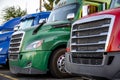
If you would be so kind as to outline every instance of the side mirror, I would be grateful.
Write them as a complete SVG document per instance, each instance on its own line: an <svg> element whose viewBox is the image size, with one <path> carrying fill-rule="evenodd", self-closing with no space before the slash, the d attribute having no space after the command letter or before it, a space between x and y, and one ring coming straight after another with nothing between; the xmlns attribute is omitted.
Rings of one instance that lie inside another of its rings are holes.
<svg viewBox="0 0 120 80"><path fill-rule="evenodd" d="M14 28L14 31L17 31L19 29L20 25L16 25Z"/></svg>
<svg viewBox="0 0 120 80"><path fill-rule="evenodd" d="M73 13L71 13L67 15L67 19L69 20L73 20L75 16L75 14Z"/></svg>
<svg viewBox="0 0 120 80"><path fill-rule="evenodd" d="M39 22L39 24L44 23L48 22L47 21L47 19L40 19Z"/></svg>

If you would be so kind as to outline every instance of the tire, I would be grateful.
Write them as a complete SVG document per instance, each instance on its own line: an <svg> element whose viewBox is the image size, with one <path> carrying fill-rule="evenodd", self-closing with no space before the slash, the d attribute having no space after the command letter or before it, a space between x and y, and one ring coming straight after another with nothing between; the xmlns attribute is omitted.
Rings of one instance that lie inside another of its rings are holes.
<svg viewBox="0 0 120 80"><path fill-rule="evenodd" d="M65 71L64 66L64 61L66 49L65 48L61 48L59 49L58 49L54 51L52 56L50 60L50 72L53 77L60 78L65 78L71 76Z"/></svg>

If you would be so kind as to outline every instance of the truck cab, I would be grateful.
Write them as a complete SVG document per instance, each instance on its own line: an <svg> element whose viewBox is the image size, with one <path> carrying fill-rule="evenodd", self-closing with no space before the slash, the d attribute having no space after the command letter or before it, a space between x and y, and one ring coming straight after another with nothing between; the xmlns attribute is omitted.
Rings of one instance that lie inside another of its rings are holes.
<svg viewBox="0 0 120 80"><path fill-rule="evenodd" d="M20 29L12 35L10 48L9 49L9 59L10 71L14 74L20 74L18 73L25 74L45 74L49 71L52 75L53 76L59 78L67 77L70 75L65 71L64 66L64 61L66 49L66 46L69 39L70 38L71 24L78 19L86 15L101 11L109 8L110 0L68 0L60 0L60 2L55 6L48 19L47 23L43 22L36 27L24 29ZM81 7L84 6L85 6L85 8Z"/></svg>
<svg viewBox="0 0 120 80"><path fill-rule="evenodd" d="M18 18L14 18L9 20L0 26L0 65L7 66L8 64L8 50L9 46L10 38L13 32L14 26L15 26L20 23L20 17L16 17Z"/></svg>
<svg viewBox="0 0 120 80"><path fill-rule="evenodd" d="M65 57L66 57L65 64L65 68L68 73L75 74L89 78L101 77L104 78L111 80L120 79L120 66L119 62L120 58L120 37L120 0L112 0L110 8L112 8L111 9L100 12L91 15L85 16L87 17L82 18L74 23L73 24L71 31L71 37L69 42L68 45L67 51Z"/></svg>

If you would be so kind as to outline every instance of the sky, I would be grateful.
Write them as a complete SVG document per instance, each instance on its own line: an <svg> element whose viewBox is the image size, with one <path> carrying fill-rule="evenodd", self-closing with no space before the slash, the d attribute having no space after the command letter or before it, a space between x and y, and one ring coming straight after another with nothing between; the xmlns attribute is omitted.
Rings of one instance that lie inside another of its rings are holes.
<svg viewBox="0 0 120 80"><path fill-rule="evenodd" d="M30 14L31 13L35 13L37 9L38 11L39 7L39 0L0 0L0 25L2 22L2 10L8 7L13 6L20 6L23 10L27 9L27 13Z"/></svg>

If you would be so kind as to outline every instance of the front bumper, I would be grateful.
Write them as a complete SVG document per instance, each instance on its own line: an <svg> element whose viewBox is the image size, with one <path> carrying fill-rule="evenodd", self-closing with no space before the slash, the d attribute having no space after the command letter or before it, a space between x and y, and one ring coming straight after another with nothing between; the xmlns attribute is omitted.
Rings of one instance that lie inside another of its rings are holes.
<svg viewBox="0 0 120 80"><path fill-rule="evenodd" d="M13 59L9 59L9 61L10 71L15 74L45 74L48 70L48 64L47 66L49 57L51 51L30 51L28 52L24 52L20 53L18 59L12 60Z"/></svg>
<svg viewBox="0 0 120 80"><path fill-rule="evenodd" d="M110 79L116 78L120 78L120 61L119 63L120 59L120 53L116 53L118 52L114 53L108 53L105 57L104 64L102 65L88 65L82 64L72 63L71 53L66 53L65 56L65 60L66 58L65 63L65 68L68 73L78 74L83 76L83 75L87 76L91 76L104 77ZM111 60L111 64L108 64L109 60L109 57L112 57L110 56L114 57L112 61Z"/></svg>
<svg viewBox="0 0 120 80"><path fill-rule="evenodd" d="M47 72L39 70L38 70L31 67L24 68L16 66L10 66L10 71L14 74L45 74Z"/></svg>

